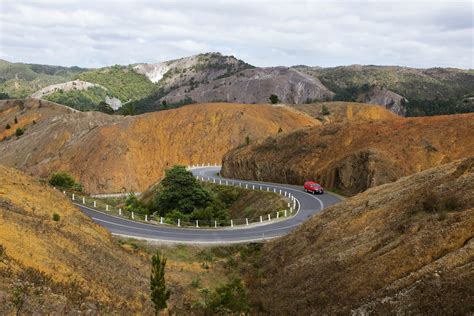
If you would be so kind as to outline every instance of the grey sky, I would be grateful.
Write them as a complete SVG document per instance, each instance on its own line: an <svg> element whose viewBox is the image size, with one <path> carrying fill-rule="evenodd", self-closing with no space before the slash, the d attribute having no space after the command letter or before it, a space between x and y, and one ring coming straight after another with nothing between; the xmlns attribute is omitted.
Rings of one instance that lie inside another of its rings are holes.
<svg viewBox="0 0 474 316"><path fill-rule="evenodd" d="M87 1L48 0L36 1L14 0L0 0L0 58L13 61L71 66L97 67L115 64L127 64L141 62L157 62L205 52L215 51L235 56L257 66L295 65L300 64L326 66L361 64L402 65L417 67L448 67L473 68L474 51L473 2L435 1L257 1L144 1Z"/></svg>

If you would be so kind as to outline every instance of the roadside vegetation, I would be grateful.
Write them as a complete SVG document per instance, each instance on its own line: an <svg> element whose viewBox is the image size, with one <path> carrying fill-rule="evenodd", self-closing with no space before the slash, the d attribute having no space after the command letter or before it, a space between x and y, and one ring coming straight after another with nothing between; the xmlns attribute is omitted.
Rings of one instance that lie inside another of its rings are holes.
<svg viewBox="0 0 474 316"><path fill-rule="evenodd" d="M76 182L74 178L69 174L66 172L57 172L52 174L51 174L48 180L48 183L53 186L64 190L82 191L83 189L81 184Z"/></svg>
<svg viewBox="0 0 474 316"><path fill-rule="evenodd" d="M104 209L108 205L115 210L121 209L124 216L130 216L133 210L134 218L144 219L146 214L149 220L153 214L157 220L163 216L164 222L176 225L178 218L181 226L195 226L198 219L200 226L229 226L231 218L234 225L245 224L247 218L250 223L259 221L261 215L265 221L270 212L273 219L276 211L281 211L280 215L287 207L287 201L279 195L272 192L247 189L235 186L228 186L205 182L201 182L195 179L193 175L182 166L176 166L166 171L165 179L138 197L133 192L124 197L114 197L94 198L97 203L97 209ZM86 199L91 203L90 198Z"/></svg>
<svg viewBox="0 0 474 316"><path fill-rule="evenodd" d="M165 257L166 265L163 272L166 281L165 286L171 293L167 305L167 312L174 314L235 314L248 313L253 309L249 301L247 286L252 280L246 278L242 280L242 272L249 270L251 265L255 264L260 252L261 243L254 243L237 245L205 247L189 245L159 246L132 239L118 239L119 244L128 251L136 255L150 258L159 252L161 261ZM161 292L166 296L166 290Z"/></svg>

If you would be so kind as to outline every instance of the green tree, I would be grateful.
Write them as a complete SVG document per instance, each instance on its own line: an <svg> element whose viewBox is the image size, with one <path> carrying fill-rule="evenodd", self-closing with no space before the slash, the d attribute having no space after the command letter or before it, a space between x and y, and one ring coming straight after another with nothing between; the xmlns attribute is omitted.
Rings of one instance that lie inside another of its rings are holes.
<svg viewBox="0 0 474 316"><path fill-rule="evenodd" d="M24 133L24 129L21 128L17 128L15 134L18 138L19 137L23 135Z"/></svg>
<svg viewBox="0 0 474 316"><path fill-rule="evenodd" d="M167 101L166 100L162 100L162 103L161 101L163 108L167 108Z"/></svg>
<svg viewBox="0 0 474 316"><path fill-rule="evenodd" d="M322 108L322 115L326 116L330 115L330 112L327 106L325 105L323 105Z"/></svg>
<svg viewBox="0 0 474 316"><path fill-rule="evenodd" d="M195 208L206 208L212 202L212 198L209 192L203 188L199 182L194 177L191 172L187 171L184 166L174 166L174 167L165 171L165 176L160 185L160 190L156 193L152 207L153 211L158 211L162 216L173 210L177 210L185 214L190 214Z"/></svg>
<svg viewBox="0 0 474 316"><path fill-rule="evenodd" d="M273 94L271 94L271 97L270 95L269 99L272 104L275 104L279 102L279 99L277 95Z"/></svg>
<svg viewBox="0 0 474 316"><path fill-rule="evenodd" d="M125 210L132 212L132 211L138 213L144 214L148 214L149 210L142 204L133 192L130 192L126 199L125 204Z"/></svg>
<svg viewBox="0 0 474 316"><path fill-rule="evenodd" d="M10 124L7 123L5 127L6 129L10 129L11 128Z"/></svg>
<svg viewBox="0 0 474 316"><path fill-rule="evenodd" d="M65 189L73 189L77 191L82 191L82 186L78 183L76 183L73 177L69 174L65 172L57 172L50 175L50 176L48 180L49 184L53 186Z"/></svg>
<svg viewBox="0 0 474 316"><path fill-rule="evenodd" d="M152 256L152 264L150 282L151 295L151 299L154 305L156 315L161 310L167 308L167 300L169 299L171 292L166 288L165 277L165 269L167 258L163 256L158 252Z"/></svg>

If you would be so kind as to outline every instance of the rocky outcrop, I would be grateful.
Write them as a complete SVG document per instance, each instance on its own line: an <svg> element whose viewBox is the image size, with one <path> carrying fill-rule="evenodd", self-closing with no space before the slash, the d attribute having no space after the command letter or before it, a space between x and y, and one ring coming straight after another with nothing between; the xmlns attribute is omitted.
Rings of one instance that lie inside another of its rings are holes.
<svg viewBox="0 0 474 316"><path fill-rule="evenodd" d="M391 111L401 116L405 116L407 111L406 107L407 99L400 95L394 92L382 87L376 86L372 86L368 92L360 94L357 101L365 103L382 105Z"/></svg>
<svg viewBox="0 0 474 316"><path fill-rule="evenodd" d="M107 90L106 88L100 85L84 81L78 80L73 80L75 81L70 81L58 84L51 85L44 88L32 94L30 98L42 98L51 94L55 92L61 91L82 90L86 90L93 87L98 87L102 89Z"/></svg>
<svg viewBox="0 0 474 316"><path fill-rule="evenodd" d="M231 104L212 104L190 105L178 109L125 117L94 112L73 112L67 108L36 99L37 105L29 108L25 107L20 104L0 103L0 144L0 163L18 168L41 177L48 177L52 172L67 171L83 184L87 192L95 193L141 192L154 183L162 176L164 169L177 164L220 163L222 156L232 148L283 131L321 124L317 120L283 106ZM16 126L24 128L26 133L20 137L13 136ZM12 124L13 128L5 129L7 123ZM13 125L15 115L18 120L17 125Z"/></svg>
<svg viewBox="0 0 474 316"><path fill-rule="evenodd" d="M263 314L292 314L297 309L299 314L313 315L444 314L470 314L474 305L474 268L472 259L474 255L474 156L424 171L389 184L376 187L324 210L294 230L290 235L267 243L249 265L246 277L252 303Z"/></svg>
<svg viewBox="0 0 474 316"><path fill-rule="evenodd" d="M301 73L293 69L285 67L275 67L273 68L257 68L244 70L230 76L207 83L203 83L191 88L186 86L174 90L167 94L164 98L167 102L173 103L188 97L197 102L228 102L251 103L270 103L269 97L273 94L277 95L281 103L296 104L300 104L309 101L330 100L334 94L330 91L317 79Z"/></svg>
<svg viewBox="0 0 474 316"><path fill-rule="evenodd" d="M255 144L235 149L224 156L222 174L228 177L285 183L301 184L308 179L315 179L327 187L341 190L348 194L354 194L375 186L390 182L405 176L460 158L474 155L474 149L471 145L474 141L474 114L456 115L405 119L401 118L363 123L329 124L271 137Z"/></svg>

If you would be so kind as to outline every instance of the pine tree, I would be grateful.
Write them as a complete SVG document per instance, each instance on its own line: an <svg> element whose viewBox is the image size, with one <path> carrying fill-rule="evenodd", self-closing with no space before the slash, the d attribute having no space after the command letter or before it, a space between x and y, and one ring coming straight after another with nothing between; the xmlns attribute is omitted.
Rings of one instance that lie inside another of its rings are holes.
<svg viewBox="0 0 474 316"><path fill-rule="evenodd" d="M158 252L152 257L152 267L150 281L151 295L151 299L155 307L155 312L157 315L160 310L167 308L167 304L166 302L170 296L170 291L166 288L165 279L165 269L167 258L163 256Z"/></svg>

